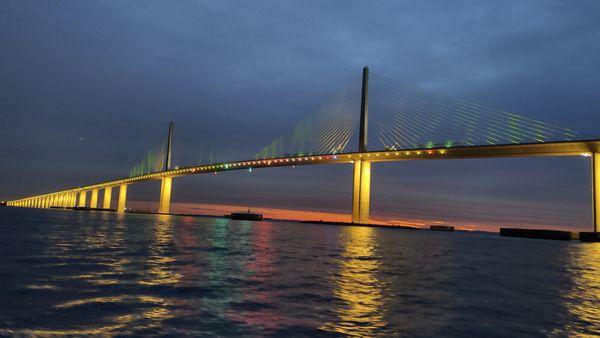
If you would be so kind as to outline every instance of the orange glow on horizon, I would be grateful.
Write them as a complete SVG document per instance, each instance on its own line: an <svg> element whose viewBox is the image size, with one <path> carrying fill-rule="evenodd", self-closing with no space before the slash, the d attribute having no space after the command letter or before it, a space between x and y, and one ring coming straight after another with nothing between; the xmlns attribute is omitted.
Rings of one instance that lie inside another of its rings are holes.
<svg viewBox="0 0 600 338"><path fill-rule="evenodd" d="M269 218L285 220L304 221L351 222L351 212L318 211L280 208L258 207L250 207L251 211L261 213L265 218ZM429 228L430 225L453 225L457 230L498 232L500 226L496 224L450 221L445 222L438 219L429 219L398 217L387 217L375 215L371 217L371 224L394 226L400 226L420 228ZM228 204L190 203L171 203L171 213L188 214L193 214L217 216L222 216L237 211L245 211L249 206ZM147 210L155 210L156 206L153 207L154 203L138 201L132 201L127 204L134 209Z"/></svg>

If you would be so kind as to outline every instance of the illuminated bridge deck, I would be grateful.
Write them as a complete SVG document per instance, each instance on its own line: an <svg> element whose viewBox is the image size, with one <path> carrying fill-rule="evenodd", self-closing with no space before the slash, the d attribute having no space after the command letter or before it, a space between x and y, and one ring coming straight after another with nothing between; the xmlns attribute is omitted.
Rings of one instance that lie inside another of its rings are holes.
<svg viewBox="0 0 600 338"><path fill-rule="evenodd" d="M51 193L77 192L116 186L126 184L138 183L160 179L166 177L175 177L213 173L236 170L282 167L307 165L352 163L357 160L367 160L371 162L405 161L412 160L436 160L517 157L546 156L591 156L591 153L600 152L600 140L587 140L585 141L575 141L548 143L538 143L511 145L470 146L446 148L430 148L376 151L360 153L328 154L305 156L299 156L265 159L259 159L184 167L162 172L146 174L133 177L123 178L91 185L79 187L61 191L56 191Z"/></svg>

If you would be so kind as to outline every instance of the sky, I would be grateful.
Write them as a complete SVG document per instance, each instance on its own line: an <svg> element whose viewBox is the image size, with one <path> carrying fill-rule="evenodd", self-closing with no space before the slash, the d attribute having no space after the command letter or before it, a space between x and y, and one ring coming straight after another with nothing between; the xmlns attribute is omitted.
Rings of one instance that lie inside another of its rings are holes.
<svg viewBox="0 0 600 338"><path fill-rule="evenodd" d="M50 1L4 0L0 2L0 176L0 199L11 199L123 177L151 149L164 140L169 120L175 122L176 158L194 158L197 149L211 149L229 158L249 158L278 136L290 132L297 123L359 76L363 65L387 77L412 83L433 91L487 105L593 135L600 135L600 4L596 1L227 1ZM574 157L427 161L378 164L373 166L371 215L376 222L422 225L445 223L468 229L491 230L507 226L591 230L590 159ZM352 169L351 165L269 169L177 178L173 188L173 211L229 210L251 207L279 217L342 219L350 213ZM154 208L160 190L158 181L130 187L128 197L132 206Z"/></svg>

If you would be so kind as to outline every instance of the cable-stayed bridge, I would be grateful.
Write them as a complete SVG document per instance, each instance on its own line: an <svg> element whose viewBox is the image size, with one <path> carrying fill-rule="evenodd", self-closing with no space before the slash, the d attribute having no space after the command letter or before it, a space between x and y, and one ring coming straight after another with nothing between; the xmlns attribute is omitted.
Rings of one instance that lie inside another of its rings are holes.
<svg viewBox="0 0 600 338"><path fill-rule="evenodd" d="M157 150L149 152L147 157L132 169L128 177L60 191L50 192L7 202L10 206L39 208L62 207L80 207L99 208L102 193L101 209L113 209L112 191L118 188L116 212L125 212L128 185L161 179L159 213L169 213L173 178L184 176L245 169L325 164L351 164L354 168L353 182L352 221L356 223L369 223L371 167L373 163L391 161L538 156L585 156L591 158L592 180L592 203L594 231L600 230L600 139L591 135L528 118L524 116L441 95L405 82L397 81L375 73L370 74L368 68L364 68L362 76L293 127L292 132L276 138L250 158L238 161L224 161L212 152L201 159L201 164L174 167L172 163L173 143L173 123L170 124L167 138Z"/></svg>

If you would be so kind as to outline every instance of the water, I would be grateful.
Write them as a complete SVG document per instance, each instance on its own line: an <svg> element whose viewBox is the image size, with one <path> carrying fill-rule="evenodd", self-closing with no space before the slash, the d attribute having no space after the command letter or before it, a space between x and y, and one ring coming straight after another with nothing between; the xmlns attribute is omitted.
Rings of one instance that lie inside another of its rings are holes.
<svg viewBox="0 0 600 338"><path fill-rule="evenodd" d="M512 337L593 335L600 334L600 243L562 242L507 238L491 234L418 231L276 222L252 222L221 219L46 210L0 208L0 300L0 335L94 335L296 336L402 336L421 337L444 336Z"/></svg>

